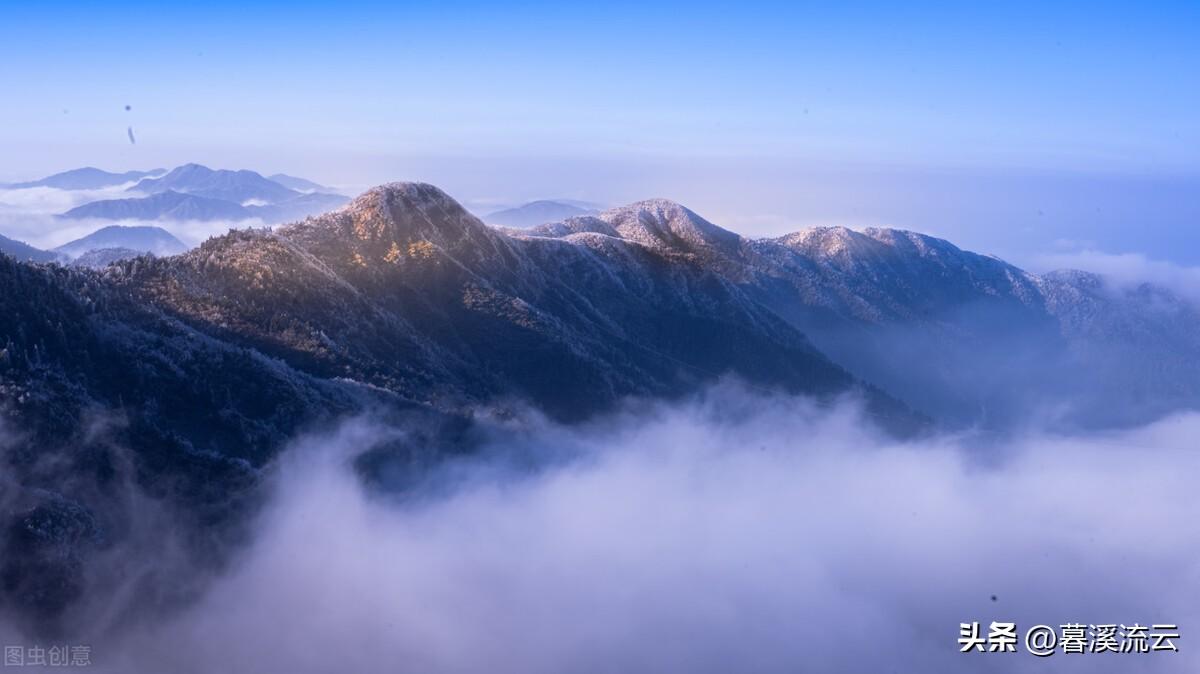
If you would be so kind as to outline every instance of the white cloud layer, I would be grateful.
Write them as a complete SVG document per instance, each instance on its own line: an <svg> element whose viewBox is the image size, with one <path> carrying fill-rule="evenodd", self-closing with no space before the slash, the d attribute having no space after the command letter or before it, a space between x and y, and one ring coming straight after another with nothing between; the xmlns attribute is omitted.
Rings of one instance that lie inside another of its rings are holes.
<svg viewBox="0 0 1200 674"><path fill-rule="evenodd" d="M100 200L132 198L145 195L138 193L131 193L126 191L136 183L130 182L124 184L91 190L66 190L49 187L36 187L17 189L0 188L0 212L31 214L58 214L87 203Z"/></svg>
<svg viewBox="0 0 1200 674"><path fill-rule="evenodd" d="M159 227L171 233L189 246L196 246L211 237L225 234L231 229L241 229L266 226L261 219L234 220L190 221L156 220L151 221L130 219L114 220L87 219L79 220L56 219L52 216L37 214L6 214L0 210L0 234L44 250L49 250L88 235L104 227L116 225Z"/></svg>
<svg viewBox="0 0 1200 674"><path fill-rule="evenodd" d="M298 443L279 466L273 502L259 522L256 542L195 607L143 634L93 645L100 672L277 672L1177 672L1197 670L1200 570L1197 539L1200 415L1179 416L1133 431L1085 437L1032 435L1013 440L940 438L902 445L868 431L850 407L820 413L802 401L724 393L697 402L611 418L579 430L546 425L491 449L492 457L536 446L576 458L521 477L496 468L503 459L478 460L451 471L456 488L435 498L401 503L366 493L347 465L350 457L373 444L381 430L361 421ZM1036 623L1179 622L1182 652L1129 655L960 654L956 643L960 621Z"/></svg>
<svg viewBox="0 0 1200 674"><path fill-rule="evenodd" d="M1120 287L1131 287L1146 283L1150 283L1168 288L1181 296L1200 302L1200 267L1180 265L1172 262L1153 259L1141 253L1112 254L1091 248L1086 248L1079 251L1041 255L1035 259L1035 265L1043 270L1066 269L1077 269L1100 274Z"/></svg>
<svg viewBox="0 0 1200 674"><path fill-rule="evenodd" d="M87 235L103 227L112 225L160 227L170 232L190 246L194 246L213 236L225 234L231 229L264 226L262 219L200 221L126 220L104 220L98 219L70 220L53 217L77 206L99 200L132 198L145 195L125 191L135 183L94 190L64 190L46 187L15 189L0 189L0 235L27 243L35 247L48 250Z"/></svg>

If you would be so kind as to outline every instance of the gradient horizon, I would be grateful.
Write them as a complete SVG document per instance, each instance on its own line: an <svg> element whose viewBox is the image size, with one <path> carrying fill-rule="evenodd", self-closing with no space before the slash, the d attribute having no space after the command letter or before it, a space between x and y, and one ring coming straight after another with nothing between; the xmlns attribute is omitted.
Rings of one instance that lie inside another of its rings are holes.
<svg viewBox="0 0 1200 674"><path fill-rule="evenodd" d="M519 3L450 2L431 6L373 3L206 3L201 9L128 1L96 8L75 2L4 6L0 30L0 87L10 104L0 107L0 180L26 179L89 164L116 171L198 161L211 166L294 173L354 190L397 178L432 181L477 210L546 197L572 197L614 204L657 195L676 199L723 226L750 235L776 234L815 224L890 225L943 235L965 246L1023 261L1037 255L1077 250L1140 254L1181 265L1200 265L1200 116L1195 74L1200 67L1200 4L1188 3L967 6L869 3L834 8L792 3L612 3L589 7Z"/></svg>

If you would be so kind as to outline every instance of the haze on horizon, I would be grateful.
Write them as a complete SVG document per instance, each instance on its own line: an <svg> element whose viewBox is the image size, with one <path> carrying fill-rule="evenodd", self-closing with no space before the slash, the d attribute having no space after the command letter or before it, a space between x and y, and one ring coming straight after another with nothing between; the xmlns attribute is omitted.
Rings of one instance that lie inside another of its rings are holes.
<svg viewBox="0 0 1200 674"><path fill-rule="evenodd" d="M723 226L748 235L778 234L816 224L887 225L933 233L966 247L1028 264L1041 258L1103 260L1120 253L1180 267L1200 266L1200 147L1199 94L1191 84L1200 62L1200 8L1193 3L1042 5L1022 2L1001 8L864 4L841 8L757 2L730 7L711 2L593 7L457 2L428 7L383 4L209 3L197 9L132 2L100 7L61 2L7 8L0 30L0 89L13 104L0 107L0 181L26 179L84 165L120 170L201 162L211 166L297 174L353 192L383 181L413 179L435 183L479 212L538 198L565 197L615 204L656 196L673 198Z"/></svg>

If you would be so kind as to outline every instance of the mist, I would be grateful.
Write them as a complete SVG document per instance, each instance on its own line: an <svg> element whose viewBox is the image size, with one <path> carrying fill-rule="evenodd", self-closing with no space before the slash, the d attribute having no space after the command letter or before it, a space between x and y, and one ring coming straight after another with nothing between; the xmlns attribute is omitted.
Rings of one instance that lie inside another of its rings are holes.
<svg viewBox="0 0 1200 674"><path fill-rule="evenodd" d="M128 181L127 183L102 188L86 190L70 190L48 187L7 188L0 186L0 212L17 213L30 215L43 214L58 214L80 205L94 201L126 198L139 195L132 195L127 191L137 183Z"/></svg>
<svg viewBox="0 0 1200 674"><path fill-rule="evenodd" d="M1037 268L1044 270L1067 269L1077 269L1101 275L1112 285L1119 289L1134 288L1145 283L1152 283L1169 289L1177 294L1194 302L1200 302L1200 266L1189 266L1152 258L1140 253L1109 253L1091 248L1086 248L1073 252L1062 252L1038 256L1034 261Z"/></svg>
<svg viewBox="0 0 1200 674"><path fill-rule="evenodd" d="M56 216L83 204L106 199L123 199L144 195L127 192L135 183L130 183L94 190L66 190L48 187L9 189L0 188L0 235L15 239L44 250L48 250L88 235L103 227L115 225L124 226L150 226L165 229L190 246L198 245L208 238L225 234L231 229L265 226L264 222L257 218L241 220L195 220L79 219L63 219Z"/></svg>
<svg viewBox="0 0 1200 674"><path fill-rule="evenodd" d="M903 443L876 432L851 401L826 409L799 398L769 397L726 384L679 404L639 404L582 426L562 427L526 414L498 424L483 448L470 457L447 462L413 487L364 478L355 458L405 431L362 418L297 440L270 471L270 501L255 523L252 542L190 608L93 639L93 661L102 672L205 672L922 671L927 672L1188 671L1200 663L1188 645L1200 577L1195 531L1200 509L1194 487L1200 414L1174 416L1134 430L1074 436L1028 433L1011 439L985 435L943 435ZM1019 631L1038 623L1178 623L1180 653L1053 655L958 653L959 622L1016 621Z"/></svg>

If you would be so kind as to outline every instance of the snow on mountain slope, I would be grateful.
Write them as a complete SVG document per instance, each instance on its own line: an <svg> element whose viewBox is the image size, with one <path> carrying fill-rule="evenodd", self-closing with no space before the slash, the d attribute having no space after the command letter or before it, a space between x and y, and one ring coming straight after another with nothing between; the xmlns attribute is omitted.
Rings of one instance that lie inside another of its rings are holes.
<svg viewBox="0 0 1200 674"><path fill-rule="evenodd" d="M605 211L597 217L613 227L621 237L648 246L657 250L699 255L710 260L736 254L741 244L741 237L709 222L688 209L672 201L660 199L639 202Z"/></svg>
<svg viewBox="0 0 1200 674"><path fill-rule="evenodd" d="M135 258L147 254L146 252L122 247L109 247L89 250L73 259L70 263L75 266L93 269L101 269L119 261Z"/></svg>
<svg viewBox="0 0 1200 674"><path fill-rule="evenodd" d="M575 239L586 231L621 237L667 255L682 255L712 270L810 337L816 346L850 371L896 395L926 413L954 424L1002 427L1035 422L1093 425L1134 423L1173 409L1200 407L1200 345L1191 336L1200 332L1196 308L1160 289L1146 290L1155 300L1107 290L1103 284L1082 274L1036 276L998 259L965 251L944 240L914 232L875 228L859 231L838 227L812 228L774 239L750 240L719 228L677 204L659 200L613 209L592 220L578 218L531 229L524 235ZM1155 396L1145 393L1152 389L1172 393ZM1082 320L1080 314L1109 320Z"/></svg>
<svg viewBox="0 0 1200 674"><path fill-rule="evenodd" d="M803 336L721 277L688 262L669 263L654 251L609 237L619 252L589 242L509 237L483 224L443 192L429 185L402 183L371 189L340 210L268 233L238 233L212 240L180 259L143 265L138 274L124 281L151 301L198 325L221 325L239 340L324 375L343 374L424 401L481 401L508 396L524 396L555 414L574 416L608 405L625 394L664 395L729 372L793 390L821 393L853 388L855 382L813 349Z"/></svg>

